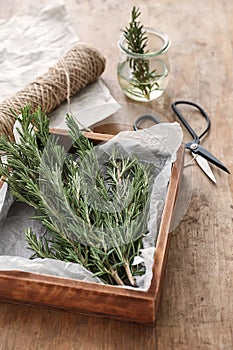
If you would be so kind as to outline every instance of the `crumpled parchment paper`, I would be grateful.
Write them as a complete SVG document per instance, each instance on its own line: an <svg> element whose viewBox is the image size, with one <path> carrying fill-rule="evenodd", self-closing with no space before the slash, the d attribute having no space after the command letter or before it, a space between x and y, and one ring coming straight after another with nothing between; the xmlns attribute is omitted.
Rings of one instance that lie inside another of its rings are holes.
<svg viewBox="0 0 233 350"><path fill-rule="evenodd" d="M166 196L168 183L170 178L172 164L176 158L177 151L182 141L182 131L179 123L161 123L150 128L138 131L124 131L115 136L114 138L99 147L99 152L107 154L111 153L112 148L116 147L121 150L121 154L127 156L134 154L143 162L154 162L160 170L154 181L150 202L150 218L148 224L149 233L143 240L143 247L140 257L135 258L135 263L143 263L146 268L146 272L143 276L137 277L137 285L140 290L147 290L150 286L152 275L153 256L156 250L155 246ZM15 202L11 207L6 219L4 221L5 212L2 220L5 224L0 234L0 270L19 270L78 279L90 281L91 274L82 267L77 264L61 262L56 260L48 259L36 259L32 261L28 259L31 255L27 247L25 240L24 230L29 227L40 234L43 229L38 221L36 221L28 218L33 215L33 209L21 203ZM4 198L4 192L0 191L0 202L6 205L6 211L8 208L7 204L1 196L1 194ZM91 280L98 283L101 282L96 278Z"/></svg>
<svg viewBox="0 0 233 350"><path fill-rule="evenodd" d="M58 0L50 2L47 7L38 7L36 15L13 16L8 20L0 20L0 102L22 89L36 78L46 72L50 66L54 64L70 49L76 44L79 40L70 23L63 1ZM78 112L78 119L83 126L88 127L104 119L118 110L120 106L111 95L108 89L100 78L95 83L91 84L85 89L71 99L70 109L76 118ZM51 116L51 127L56 128L60 128L65 127L64 118L69 111L66 102L53 112ZM89 108L89 114L81 112ZM40 5L35 5L34 10Z"/></svg>

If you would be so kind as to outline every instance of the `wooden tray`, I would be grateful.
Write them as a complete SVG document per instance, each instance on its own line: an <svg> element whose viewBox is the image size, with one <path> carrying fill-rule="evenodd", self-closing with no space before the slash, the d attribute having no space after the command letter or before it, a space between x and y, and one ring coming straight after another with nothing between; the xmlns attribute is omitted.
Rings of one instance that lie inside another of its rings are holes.
<svg viewBox="0 0 233 350"><path fill-rule="evenodd" d="M83 314L108 317L124 321L135 322L154 326L161 296L163 280L171 235L169 233L169 229L176 199L178 194L179 185L183 170L183 160L184 150L182 145L178 152L176 161L173 166L159 232L156 248L156 253L154 259L153 276L150 288L147 292L136 290L125 289L107 285L101 285L94 283L44 275L19 271L0 271L0 300L15 303L21 303L43 307L62 309ZM93 140L97 140L106 141L113 136L93 133L86 133L86 136ZM61 130L55 133L62 134Z"/></svg>

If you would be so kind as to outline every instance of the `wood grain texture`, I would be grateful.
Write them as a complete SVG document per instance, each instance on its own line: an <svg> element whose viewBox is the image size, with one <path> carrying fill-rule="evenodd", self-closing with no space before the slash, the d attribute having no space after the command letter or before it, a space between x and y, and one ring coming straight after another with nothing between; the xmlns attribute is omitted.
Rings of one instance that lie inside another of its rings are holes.
<svg viewBox="0 0 233 350"><path fill-rule="evenodd" d="M217 179L217 185L212 184L202 173L198 166L192 166L192 199L187 212L179 226L173 231L164 282L162 303L159 312L157 322L154 328L78 315L60 311L50 311L33 307L12 305L0 302L0 350L38 349L121 350L145 349L160 350L233 350L233 304L232 300L233 280L232 196L233 190L232 176L227 175L214 167L214 172ZM107 67L104 77L114 96L121 102L126 101L117 84L115 70L118 54L116 43L120 30L128 20L132 5L140 5L144 22L149 26L156 27L168 33L172 43L169 53L171 66L170 82L166 94L156 101L150 104L152 108L162 113L170 120L174 119L170 106L171 101L182 98L191 100L201 104L210 115L212 123L211 132L203 142L203 146L213 153L233 172L233 133L232 129L233 85L232 55L233 45L233 2L226 0L182 0L176 1L164 0L126 1L119 4L119 0L91 0L87 1L73 0L65 1L72 23L80 37L102 50L107 59ZM0 18L6 18L15 13L34 11L35 3L28 0L0 1ZM200 119L194 118L193 127L201 128L202 124ZM49 4L47 0L36 3Z"/></svg>

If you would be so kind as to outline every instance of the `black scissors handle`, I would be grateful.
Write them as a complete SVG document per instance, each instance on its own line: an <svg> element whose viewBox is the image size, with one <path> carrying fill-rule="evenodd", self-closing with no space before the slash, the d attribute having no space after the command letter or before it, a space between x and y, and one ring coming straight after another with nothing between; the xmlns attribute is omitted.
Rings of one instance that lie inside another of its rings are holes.
<svg viewBox="0 0 233 350"><path fill-rule="evenodd" d="M207 133L209 129L211 124L210 119L207 113L197 104L193 102L189 101L180 100L175 102L171 105L173 110L182 123L193 138L193 143L199 144L201 138ZM177 107L177 105L181 105L182 104L190 105L198 109L202 115L205 119L207 123L206 127L202 133L198 136L184 117L180 111Z"/></svg>
<svg viewBox="0 0 233 350"><path fill-rule="evenodd" d="M137 118L135 122L133 124L133 128L136 132L138 130L139 126L139 125L142 121L149 120L153 121L156 124L160 123L161 121L156 117L152 115L148 114L147 115L143 115Z"/></svg>

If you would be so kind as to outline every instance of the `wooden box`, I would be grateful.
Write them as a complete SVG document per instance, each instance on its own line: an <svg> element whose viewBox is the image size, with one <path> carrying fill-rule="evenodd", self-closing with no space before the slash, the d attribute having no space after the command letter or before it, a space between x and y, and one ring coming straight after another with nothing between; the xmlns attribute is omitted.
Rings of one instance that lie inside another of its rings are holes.
<svg viewBox="0 0 233 350"><path fill-rule="evenodd" d="M163 280L167 258L170 239L169 228L174 208L178 193L179 185L183 170L183 158L184 150L182 145L178 152L176 161L173 166L167 194L165 206L163 212L160 229L157 242L153 268L153 276L150 288L147 292L136 290L126 289L117 287L63 278L18 271L0 271L0 300L15 303L21 303L43 307L62 309L83 314L107 317L125 321L140 323L154 326L161 296ZM93 140L107 141L112 135L103 135L94 133L90 133L89 137Z"/></svg>

